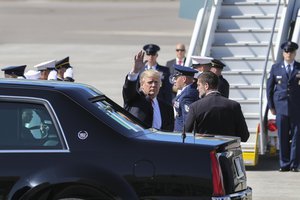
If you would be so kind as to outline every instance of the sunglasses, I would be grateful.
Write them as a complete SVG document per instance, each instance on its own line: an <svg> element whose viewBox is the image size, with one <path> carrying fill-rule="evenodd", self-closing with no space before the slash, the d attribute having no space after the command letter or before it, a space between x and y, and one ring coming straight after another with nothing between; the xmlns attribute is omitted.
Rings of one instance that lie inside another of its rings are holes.
<svg viewBox="0 0 300 200"><path fill-rule="evenodd" d="M177 52L182 51L182 52L186 50L184 49L176 49Z"/></svg>
<svg viewBox="0 0 300 200"><path fill-rule="evenodd" d="M285 53L293 53L295 51L288 50L284 50Z"/></svg>

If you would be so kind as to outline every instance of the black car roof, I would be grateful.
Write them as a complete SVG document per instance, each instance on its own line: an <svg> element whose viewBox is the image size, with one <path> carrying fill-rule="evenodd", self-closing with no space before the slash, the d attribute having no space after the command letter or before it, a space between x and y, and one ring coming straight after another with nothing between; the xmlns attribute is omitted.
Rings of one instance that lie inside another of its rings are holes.
<svg viewBox="0 0 300 200"><path fill-rule="evenodd" d="M104 94L95 88L89 85L81 83L68 82L60 81L37 80L20 79L1 78L3 79L0 79L0 88L2 87L7 88L5 87L20 88L25 88L46 89L50 89L60 91L64 93L68 93L74 91L80 91L82 92L90 95L90 97L100 96L104 95Z"/></svg>

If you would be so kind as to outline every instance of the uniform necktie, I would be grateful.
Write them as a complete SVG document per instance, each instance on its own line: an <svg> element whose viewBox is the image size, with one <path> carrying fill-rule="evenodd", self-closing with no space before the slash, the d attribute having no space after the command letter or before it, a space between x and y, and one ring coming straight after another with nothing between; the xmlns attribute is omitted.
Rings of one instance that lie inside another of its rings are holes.
<svg viewBox="0 0 300 200"><path fill-rule="evenodd" d="M287 66L287 71L289 79L291 75L291 67L289 63Z"/></svg>

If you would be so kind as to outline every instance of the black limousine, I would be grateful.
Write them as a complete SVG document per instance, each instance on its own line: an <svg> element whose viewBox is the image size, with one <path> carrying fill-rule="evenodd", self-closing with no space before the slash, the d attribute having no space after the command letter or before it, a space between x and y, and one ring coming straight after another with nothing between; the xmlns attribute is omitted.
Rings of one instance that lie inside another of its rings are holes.
<svg viewBox="0 0 300 200"><path fill-rule="evenodd" d="M190 199L210 199L214 200L245 199L252 199L252 189L247 186L246 175L239 138L219 136L209 136L187 133L185 139L179 134L168 132L163 132L152 129L145 129L142 122L132 116L116 103L94 88L83 84L45 81L37 81L10 79L0 79L0 86L0 161L0 200L37 200L88 199L123 200Z"/></svg>

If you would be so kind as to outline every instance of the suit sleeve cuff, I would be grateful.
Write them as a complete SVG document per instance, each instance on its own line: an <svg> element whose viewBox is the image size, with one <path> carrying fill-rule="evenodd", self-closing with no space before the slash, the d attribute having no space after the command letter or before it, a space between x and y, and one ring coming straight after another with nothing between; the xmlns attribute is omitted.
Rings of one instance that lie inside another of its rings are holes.
<svg viewBox="0 0 300 200"><path fill-rule="evenodd" d="M135 73L131 71L131 72L128 73L127 79L130 81L136 81L138 78L139 73Z"/></svg>

